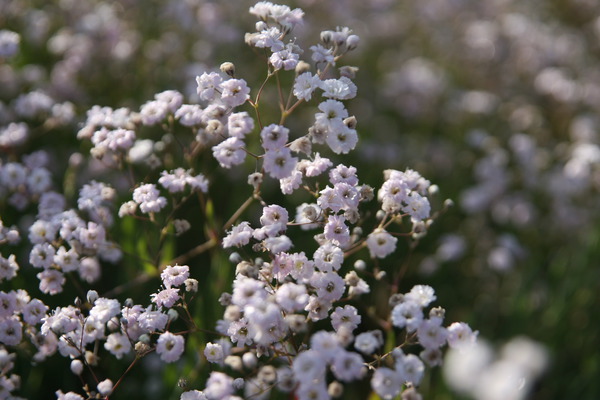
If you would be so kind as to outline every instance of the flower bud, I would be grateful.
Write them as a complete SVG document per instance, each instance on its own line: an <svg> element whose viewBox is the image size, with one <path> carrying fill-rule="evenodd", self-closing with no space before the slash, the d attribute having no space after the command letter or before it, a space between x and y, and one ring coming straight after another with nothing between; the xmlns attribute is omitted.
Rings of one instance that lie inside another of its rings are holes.
<svg viewBox="0 0 600 400"><path fill-rule="evenodd" d="M295 69L295 73L298 75L299 75L310 70L310 64L307 63L307 62L300 60L296 65Z"/></svg>
<svg viewBox="0 0 600 400"><path fill-rule="evenodd" d="M357 48L360 38L356 35L350 35L346 40L346 46L349 52Z"/></svg>
<svg viewBox="0 0 600 400"><path fill-rule="evenodd" d="M235 66L233 63L229 62L225 62L220 65L220 70L225 73L229 76L233 78L235 75Z"/></svg>

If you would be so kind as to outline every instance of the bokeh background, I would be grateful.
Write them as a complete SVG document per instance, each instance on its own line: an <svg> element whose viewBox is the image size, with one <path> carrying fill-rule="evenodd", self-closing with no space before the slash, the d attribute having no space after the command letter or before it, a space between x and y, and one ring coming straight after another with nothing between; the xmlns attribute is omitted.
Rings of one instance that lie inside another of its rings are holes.
<svg viewBox="0 0 600 400"><path fill-rule="evenodd" d="M439 187L439 204L448 197L455 205L436 220L427 237L399 261L385 260L389 269L409 263L401 285L408 292L414 283L434 286L439 304L446 308L446 321L466 321L486 340L498 345L522 335L545 345L551 362L531 392L531 399L600 399L600 322L596 320L600 306L600 135L600 3L594 0L350 0L328 1L308 0L284 3L305 10L305 24L293 32L304 49L318 41L320 31L346 25L362 38L359 47L344 59L344 64L360 67L356 79L358 97L347 104L358 120L359 146L344 162L358 166L360 180L377 188L383 181L382 169L415 169ZM256 88L266 72L253 50L244 44L244 33L253 30L254 19L246 12L254 1L142 0L4 0L0 2L0 27L21 34L20 52L12 59L0 61L0 125L25 121L35 136L20 152L49 149L57 186L76 199L77 188L90 179L101 177L117 186L127 184L117 175L110 176L91 161L73 167L72 151L89 153L89 145L75 139L79 125L92 105L138 108L161 90L178 89L193 103L195 96L195 76L231 60L239 75ZM208 369L200 355L205 341L216 338L208 332L195 337L189 346L199 348L181 364L164 368L150 357L126 377L127 383L115 398L176 399L181 391L175 385L183 376L193 388L202 386ZM193 310L200 325L211 328L223 312L214 299L229 287L234 272L226 252L213 250L188 262L202 288ZM51 398L58 382L64 391L77 389L78 381L66 371L69 362L57 356L36 367L17 365L23 381L21 396L33 399ZM104 276L99 289L144 302L160 281L152 276L128 287L121 286L145 273L143 263L127 258ZM198 160L197 168L211 178L215 215L230 215L249 194L247 186L237 190L223 181L236 173L219 171L207 156ZM144 227L126 219L115 224L112 236L131 253L147 253ZM207 240L211 224L221 227L224 221L206 219L204 225L169 243L163 257L174 257ZM447 387L438 368L429 373L421 391L428 400L462 398ZM290 119L291 128L307 129L315 105ZM0 208L5 225L21 222L12 208L3 201ZM126 367L106 358L105 369L118 376ZM40 105L35 111L23 105L35 97ZM26 274L12 285L28 286ZM59 296L47 300L49 305L66 300ZM48 96L46 108L38 97ZM276 186L269 193L277 200Z"/></svg>

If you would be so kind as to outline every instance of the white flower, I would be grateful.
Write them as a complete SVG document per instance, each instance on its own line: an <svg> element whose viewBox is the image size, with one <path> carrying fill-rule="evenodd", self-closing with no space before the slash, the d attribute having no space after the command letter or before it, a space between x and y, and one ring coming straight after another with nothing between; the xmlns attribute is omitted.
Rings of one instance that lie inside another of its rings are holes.
<svg viewBox="0 0 600 400"><path fill-rule="evenodd" d="M206 101L213 101L220 92L220 86L223 80L219 74L215 72L208 73L204 72L201 76L196 77L197 87L197 92L201 100Z"/></svg>
<svg viewBox="0 0 600 400"><path fill-rule="evenodd" d="M411 354L407 354L409 355L404 355L396 359L395 366L396 372L400 375L402 382L411 382L414 386L418 386L423 378L425 366L418 356Z"/></svg>
<svg viewBox="0 0 600 400"><path fill-rule="evenodd" d="M367 331L369 332L364 332L356 336L354 344L354 347L362 353L366 355L370 355L374 353L377 348L383 344L381 331Z"/></svg>
<svg viewBox="0 0 600 400"><path fill-rule="evenodd" d="M448 345L452 348L459 348L466 347L471 345L475 342L477 338L478 332L473 332L469 325L463 322L453 322L447 329L448 333L447 338Z"/></svg>
<svg viewBox="0 0 600 400"><path fill-rule="evenodd" d="M337 125L337 129L332 129L327 133L326 140L327 145L331 148L331 150L337 154L346 154L355 148L358 141L358 136L356 130L348 128L344 123Z"/></svg>
<svg viewBox="0 0 600 400"><path fill-rule="evenodd" d="M371 380L371 386L374 391L385 400L390 400L399 394L402 388L403 383L396 371L385 367L381 367L376 369Z"/></svg>
<svg viewBox="0 0 600 400"><path fill-rule="evenodd" d="M104 346L106 350L107 350L112 354L118 359L121 359L123 355L128 353L131 349L131 344L127 336L119 332L115 332L110 334L106 339Z"/></svg>
<svg viewBox="0 0 600 400"><path fill-rule="evenodd" d="M262 147L266 150L276 150L282 148L287 143L289 135L289 130L283 126L275 124L270 124L262 129L260 136L262 140Z"/></svg>
<svg viewBox="0 0 600 400"><path fill-rule="evenodd" d="M204 354L207 360L212 363L216 363L221 364L224 360L224 352L221 344L208 342L204 350Z"/></svg>
<svg viewBox="0 0 600 400"><path fill-rule="evenodd" d="M432 302L436 300L435 291L431 286L425 285L414 285L410 292L405 295L405 298L408 300L413 301L418 304L422 307L426 307Z"/></svg>
<svg viewBox="0 0 600 400"><path fill-rule="evenodd" d="M293 95L300 99L307 101L311 100L313 91L319 87L321 80L318 76L313 74L309 72L304 72L296 77L293 89Z"/></svg>
<svg viewBox="0 0 600 400"><path fill-rule="evenodd" d="M236 107L244 104L249 97L250 90L247 85L246 81L242 79L230 79L221 83L222 92L221 95L221 101L226 105L230 107Z"/></svg>
<svg viewBox="0 0 600 400"><path fill-rule="evenodd" d="M376 229L375 231L368 235L366 242L368 248L370 253L371 257L384 258L395 251L396 247L397 239L386 231L382 229Z"/></svg>
<svg viewBox="0 0 600 400"><path fill-rule="evenodd" d="M291 175L296 165L298 160L296 157L292 157L290 148L285 147L274 150L269 150L265 152L263 166L266 172L272 177L276 179L282 179Z"/></svg>
<svg viewBox="0 0 600 400"><path fill-rule="evenodd" d="M237 113L233 113L229 115L227 125L228 132L230 136L235 137L242 139L249 133L254 129L254 120L249 116L247 112L239 112Z"/></svg>
<svg viewBox="0 0 600 400"><path fill-rule="evenodd" d="M184 346L185 342L183 336L176 335L170 332L163 332L159 337L157 341L156 351L160 356L162 360L169 363L177 361L181 356L184 350Z"/></svg>
<svg viewBox="0 0 600 400"><path fill-rule="evenodd" d="M392 311L392 322L395 327L402 328L406 327L408 332L412 332L416 330L423 319L423 313L420 305L413 301L405 301L395 306Z"/></svg>
<svg viewBox="0 0 600 400"><path fill-rule="evenodd" d="M236 137L230 137L216 146L212 147L213 155L222 167L226 168L243 163L247 153L244 150L244 142Z"/></svg>

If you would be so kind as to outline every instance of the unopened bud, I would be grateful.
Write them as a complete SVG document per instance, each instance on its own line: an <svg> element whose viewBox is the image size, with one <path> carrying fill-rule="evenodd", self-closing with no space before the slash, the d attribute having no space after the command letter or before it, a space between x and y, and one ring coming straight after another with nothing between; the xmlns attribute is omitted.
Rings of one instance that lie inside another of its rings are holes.
<svg viewBox="0 0 600 400"><path fill-rule="evenodd" d="M344 119L343 121L346 126L351 129L355 129L357 125L357 120L355 116L351 116L349 117Z"/></svg>
<svg viewBox="0 0 600 400"><path fill-rule="evenodd" d="M340 75L348 78L352 80L356 77L356 73L357 73L359 69L358 67L350 66L343 66L339 68L339 71Z"/></svg>
<svg viewBox="0 0 600 400"><path fill-rule="evenodd" d="M329 46L331 43L333 39L333 32L331 31L322 31L320 35L320 37L321 41L326 45L324 46Z"/></svg>
<svg viewBox="0 0 600 400"><path fill-rule="evenodd" d="M310 69L310 64L309 64L306 62L301 60L296 64L295 71L296 74L299 75L303 73L308 72Z"/></svg>
<svg viewBox="0 0 600 400"><path fill-rule="evenodd" d="M229 62L225 62L220 65L220 70L225 73L229 76L233 78L235 75L235 66L233 63Z"/></svg>
<svg viewBox="0 0 600 400"><path fill-rule="evenodd" d="M346 47L348 50L349 51L356 49L360 40L360 38L356 35L350 35L346 40Z"/></svg>

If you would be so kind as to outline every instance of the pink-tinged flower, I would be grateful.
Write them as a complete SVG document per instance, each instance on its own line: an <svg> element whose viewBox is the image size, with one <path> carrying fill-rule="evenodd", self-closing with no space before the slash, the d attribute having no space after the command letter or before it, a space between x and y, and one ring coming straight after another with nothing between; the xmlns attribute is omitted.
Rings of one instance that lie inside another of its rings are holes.
<svg viewBox="0 0 600 400"><path fill-rule="evenodd" d="M189 267L186 265L176 265L174 266L166 266L164 270L161 273L161 278L166 288L170 288L174 286L178 286L184 283L189 276Z"/></svg>
<svg viewBox="0 0 600 400"><path fill-rule="evenodd" d="M179 289L175 288L168 288L156 293L151 295L151 299L158 307L162 307L171 308L180 298Z"/></svg>
<svg viewBox="0 0 600 400"><path fill-rule="evenodd" d="M292 157L290 148L285 147L274 150L269 150L264 153L264 162L263 166L266 172L272 177L276 179L282 179L291 175L298 161L297 157Z"/></svg>
<svg viewBox="0 0 600 400"><path fill-rule="evenodd" d="M236 137L230 137L217 145L212 147L213 155L222 167L227 168L231 168L231 166L242 164L246 156L246 152L244 150L244 142L240 139Z"/></svg>
<svg viewBox="0 0 600 400"><path fill-rule="evenodd" d="M244 104L249 97L250 90L247 85L246 81L242 79L230 79L221 83L221 87L222 91L221 95L221 99L224 104L230 107L236 107Z"/></svg>

